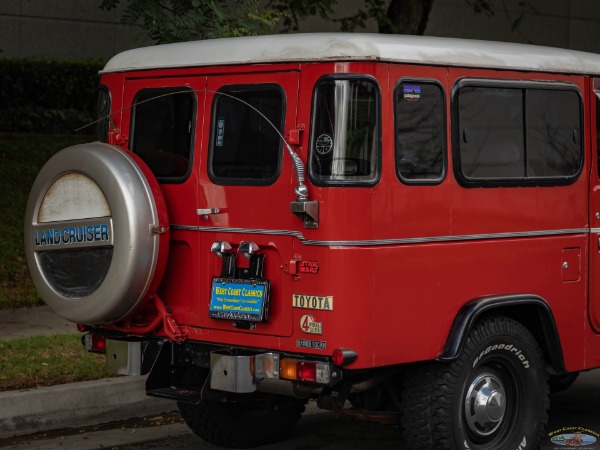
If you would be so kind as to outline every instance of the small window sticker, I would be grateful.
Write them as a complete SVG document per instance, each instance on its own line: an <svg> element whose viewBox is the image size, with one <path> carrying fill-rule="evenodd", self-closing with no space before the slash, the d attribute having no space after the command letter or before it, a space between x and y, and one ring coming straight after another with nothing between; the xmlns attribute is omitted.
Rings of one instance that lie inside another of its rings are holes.
<svg viewBox="0 0 600 450"><path fill-rule="evenodd" d="M332 137L327 134L320 134L316 140L315 148L317 153L322 156L327 155L332 149L333 145L333 141Z"/></svg>
<svg viewBox="0 0 600 450"><path fill-rule="evenodd" d="M300 322L300 327L303 332L310 334L316 334L323 335L323 322L316 322L313 316L309 314L306 314L301 317Z"/></svg>
<svg viewBox="0 0 600 450"><path fill-rule="evenodd" d="M403 97L406 101L413 102L417 102L421 97L421 86L415 85L404 85L403 88Z"/></svg>
<svg viewBox="0 0 600 450"><path fill-rule="evenodd" d="M224 143L225 118L223 116L219 116L217 119L216 143L215 145L218 147L223 147Z"/></svg>

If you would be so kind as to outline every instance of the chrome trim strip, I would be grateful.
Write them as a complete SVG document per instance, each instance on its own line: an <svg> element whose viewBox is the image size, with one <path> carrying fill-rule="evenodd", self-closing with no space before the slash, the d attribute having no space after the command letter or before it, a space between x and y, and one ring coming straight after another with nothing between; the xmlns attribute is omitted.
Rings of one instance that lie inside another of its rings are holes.
<svg viewBox="0 0 600 450"><path fill-rule="evenodd" d="M590 233L594 234L596 233L600 233L600 228L591 228L590 231Z"/></svg>
<svg viewBox="0 0 600 450"><path fill-rule="evenodd" d="M207 227L197 226L175 225L170 225L170 229L188 231L211 232L234 233L257 234L279 235L284 236L293 236L298 238L301 240L305 240L301 232L285 230L261 229L240 228L222 227Z"/></svg>
<svg viewBox="0 0 600 450"><path fill-rule="evenodd" d="M435 236L411 238L399 238L372 240L351 240L327 241L306 239L301 232L286 230L254 229L246 228L211 227L176 225L169 226L173 230L208 232L236 233L253 234L261 234L296 237L305 245L337 247L360 246L374 246L429 243L448 242L456 242L478 240L505 239L510 238L555 236L573 234L589 234L591 229L585 228L515 232L465 235L447 236Z"/></svg>

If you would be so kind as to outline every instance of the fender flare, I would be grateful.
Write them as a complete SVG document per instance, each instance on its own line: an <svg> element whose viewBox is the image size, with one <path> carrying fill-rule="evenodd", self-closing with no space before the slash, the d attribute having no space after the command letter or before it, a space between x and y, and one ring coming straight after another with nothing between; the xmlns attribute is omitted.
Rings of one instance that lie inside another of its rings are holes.
<svg viewBox="0 0 600 450"><path fill-rule="evenodd" d="M531 319L539 323L541 333L533 333L547 357L550 365L559 373L567 372L565 365L558 331L551 308L543 298L533 294L519 294L515 295L493 296L473 299L463 305L456 315L443 349L436 361L450 361L457 358L471 330L476 322L482 315L495 312L514 317L514 313L522 311L526 308L535 311L536 316Z"/></svg>

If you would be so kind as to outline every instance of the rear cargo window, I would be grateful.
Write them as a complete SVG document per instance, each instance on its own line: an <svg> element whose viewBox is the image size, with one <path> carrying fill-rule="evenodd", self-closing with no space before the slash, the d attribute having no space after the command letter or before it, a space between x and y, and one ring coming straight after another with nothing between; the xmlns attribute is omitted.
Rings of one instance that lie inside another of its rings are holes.
<svg viewBox="0 0 600 450"><path fill-rule="evenodd" d="M96 141L107 142L111 120L110 116L111 104L110 92L106 86L101 86L98 93L96 108L96 116L97 120L94 132Z"/></svg>
<svg viewBox="0 0 600 450"><path fill-rule="evenodd" d="M376 183L379 175L380 133L380 114L378 86L374 80L362 77L330 77L322 78L317 84L314 92L309 174L312 181L318 185L372 185Z"/></svg>
<svg viewBox="0 0 600 450"><path fill-rule="evenodd" d="M598 163L598 175L600 178L600 98L599 93L596 92L596 101L595 99L596 105L596 151Z"/></svg>
<svg viewBox="0 0 600 450"><path fill-rule="evenodd" d="M475 86L464 85L458 90L457 107L458 126L455 130L455 141L458 145L459 179L467 183L522 184L556 183L569 182L579 174L583 157L581 131L581 97L576 89L567 85L555 86L542 83L531 83L495 86L481 86L479 81Z"/></svg>
<svg viewBox="0 0 600 450"><path fill-rule="evenodd" d="M180 181L188 174L190 168L191 154L194 126L195 96L193 92L186 92L187 88L166 88L162 89L143 89L135 96L134 103L131 149L142 158L161 182L171 181L175 182Z"/></svg>
<svg viewBox="0 0 600 450"><path fill-rule="evenodd" d="M441 181L444 173L445 138L444 97L442 89L438 84L416 80L404 81L397 85L395 92L396 161L396 167L399 178L406 183L425 183L429 184Z"/></svg>
<svg viewBox="0 0 600 450"><path fill-rule="evenodd" d="M214 183L224 185L271 185L277 178L281 166L282 140L278 132L283 133L285 113L284 93L278 85L270 84L256 85L227 86L220 89L213 102L211 133L211 150L209 158L209 176Z"/></svg>

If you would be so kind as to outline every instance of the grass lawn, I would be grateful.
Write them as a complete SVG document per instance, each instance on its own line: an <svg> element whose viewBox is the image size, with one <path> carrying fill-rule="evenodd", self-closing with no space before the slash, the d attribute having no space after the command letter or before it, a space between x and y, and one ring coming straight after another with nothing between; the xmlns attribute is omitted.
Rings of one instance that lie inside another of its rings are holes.
<svg viewBox="0 0 600 450"><path fill-rule="evenodd" d="M56 152L66 147L93 140L88 136L8 135L0 135L0 229L2 233L0 240L0 309L35 306L42 304L33 286L27 269L23 247L24 214L30 189L41 167Z"/></svg>
<svg viewBox="0 0 600 450"><path fill-rule="evenodd" d="M23 247L24 214L30 189L41 167L56 152L68 146L91 141L89 136L0 135L0 222L1 236L0 241L0 309L37 306L42 303L33 286L27 269ZM0 391L23 389L96 379L107 377L104 355L89 354L81 343L79 334L72 335L40 336L4 341L0 341Z"/></svg>
<svg viewBox="0 0 600 450"><path fill-rule="evenodd" d="M69 334L68 335L40 336L4 341L0 341L0 391L17 390L104 378L110 376L105 367L105 355L92 354L87 352L81 343L81 334Z"/></svg>

